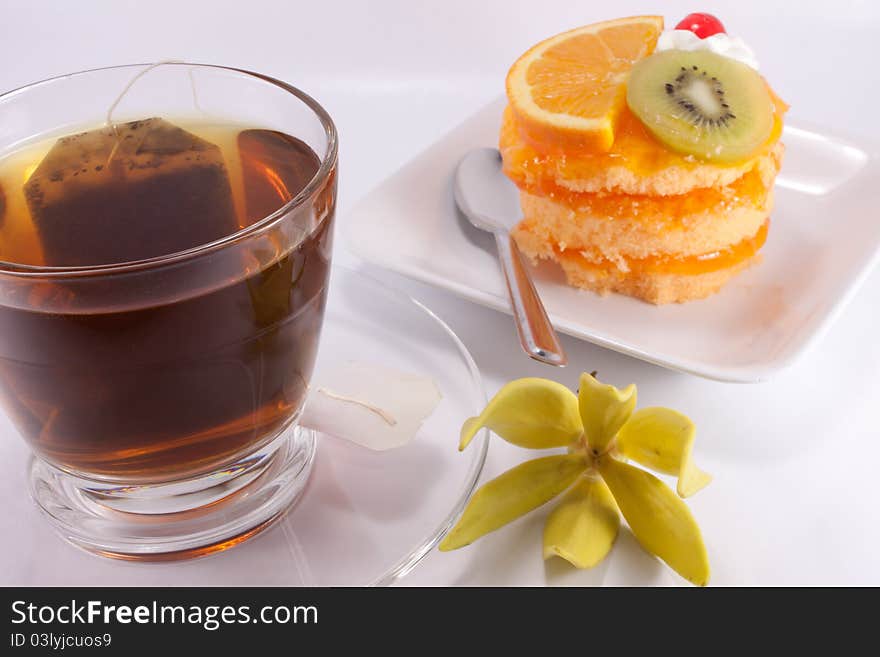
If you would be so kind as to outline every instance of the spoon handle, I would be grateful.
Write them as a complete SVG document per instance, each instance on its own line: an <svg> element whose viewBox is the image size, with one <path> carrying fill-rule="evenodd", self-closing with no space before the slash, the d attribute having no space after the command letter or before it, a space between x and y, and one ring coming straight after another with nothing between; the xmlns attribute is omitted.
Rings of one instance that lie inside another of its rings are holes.
<svg viewBox="0 0 880 657"><path fill-rule="evenodd" d="M512 236L506 230L500 229L494 232L500 262L510 296L518 333L522 347L531 358L552 365L561 367L567 364L567 358L539 297L526 267L521 253Z"/></svg>

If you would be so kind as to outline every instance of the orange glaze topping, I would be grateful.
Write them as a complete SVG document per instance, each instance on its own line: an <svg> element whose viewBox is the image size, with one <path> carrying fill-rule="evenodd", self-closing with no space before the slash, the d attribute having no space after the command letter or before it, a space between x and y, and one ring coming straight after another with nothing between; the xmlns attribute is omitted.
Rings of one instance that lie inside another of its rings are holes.
<svg viewBox="0 0 880 657"><path fill-rule="evenodd" d="M512 111L508 106L505 110L500 137L500 148L504 156L506 172L514 179L541 178L551 171L568 180L583 180L593 178L596 173L609 167L622 166L639 175L647 176L670 167L678 167L687 170L705 163L693 157L680 154L669 149L657 140L628 108L623 108L615 132L614 143L607 152L580 150L576 153L561 150L550 143L530 140L520 128ZM783 125L782 118L788 106L770 90L775 107L774 127L767 141L749 160L768 154L781 135ZM748 161L727 165L712 164L718 168L747 165Z"/></svg>

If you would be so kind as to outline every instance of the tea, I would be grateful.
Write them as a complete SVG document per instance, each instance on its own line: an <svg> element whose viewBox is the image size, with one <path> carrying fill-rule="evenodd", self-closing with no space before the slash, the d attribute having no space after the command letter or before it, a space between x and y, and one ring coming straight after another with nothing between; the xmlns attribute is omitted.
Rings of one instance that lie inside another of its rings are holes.
<svg viewBox="0 0 880 657"><path fill-rule="evenodd" d="M109 480L157 482L211 472L274 437L300 411L314 362L324 306L332 235L332 176L313 207L303 208L283 229L261 225L259 245L221 253L207 247L183 265L149 260L219 241L266 218L300 193L316 175L321 161L304 141L276 131L148 119L47 141L16 151L0 161L0 257L9 268L27 272L29 267L96 267L141 261L86 287L89 272L21 283L4 290L0 303L0 396L9 416L37 453L60 468Z"/></svg>

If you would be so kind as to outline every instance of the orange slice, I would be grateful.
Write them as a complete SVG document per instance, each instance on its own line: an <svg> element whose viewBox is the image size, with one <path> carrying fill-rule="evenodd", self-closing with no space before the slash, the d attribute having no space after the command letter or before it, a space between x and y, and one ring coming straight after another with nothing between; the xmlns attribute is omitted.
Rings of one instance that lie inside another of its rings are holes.
<svg viewBox="0 0 880 657"><path fill-rule="evenodd" d="M567 148L578 148L604 152L611 148L618 116L625 105L625 82L633 65L653 51L663 27L663 19L659 16L637 16L598 23L575 29L550 38L534 46L517 60L508 73L506 87L511 106L527 139L537 145L548 143Z"/></svg>

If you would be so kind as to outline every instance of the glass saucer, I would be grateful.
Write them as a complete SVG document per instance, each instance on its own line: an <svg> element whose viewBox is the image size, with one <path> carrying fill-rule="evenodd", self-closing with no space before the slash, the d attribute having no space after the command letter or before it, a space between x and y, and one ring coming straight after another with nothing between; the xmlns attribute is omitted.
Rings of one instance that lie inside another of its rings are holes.
<svg viewBox="0 0 880 657"><path fill-rule="evenodd" d="M59 539L35 509L20 508L21 522L15 542L6 542L2 585L91 585L208 586L276 585L280 586L385 585L406 574L434 547L461 512L481 472L488 444L485 431L464 454L457 451L458 431L463 419L480 411L486 401L477 367L462 342L442 320L419 302L356 270L334 267L316 372L327 371L349 362L371 363L433 379L443 395L440 404L407 446L378 453L337 438L319 434L313 472L300 499L287 515L265 532L229 550L208 557L172 563L131 563L92 556Z"/></svg>

